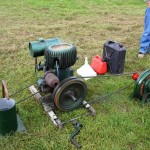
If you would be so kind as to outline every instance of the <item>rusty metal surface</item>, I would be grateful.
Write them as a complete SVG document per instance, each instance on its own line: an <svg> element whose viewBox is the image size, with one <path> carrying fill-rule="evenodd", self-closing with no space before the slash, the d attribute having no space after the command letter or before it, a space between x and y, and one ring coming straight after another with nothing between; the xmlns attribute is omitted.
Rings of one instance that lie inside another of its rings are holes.
<svg viewBox="0 0 150 150"><path fill-rule="evenodd" d="M50 71L46 71L48 72L45 72L44 77L45 75L45 81L48 86L52 88L54 88L59 84L59 80L57 76L53 73L50 72Z"/></svg>
<svg viewBox="0 0 150 150"><path fill-rule="evenodd" d="M9 99L9 95L6 83L3 79L2 82L2 97L5 98Z"/></svg>

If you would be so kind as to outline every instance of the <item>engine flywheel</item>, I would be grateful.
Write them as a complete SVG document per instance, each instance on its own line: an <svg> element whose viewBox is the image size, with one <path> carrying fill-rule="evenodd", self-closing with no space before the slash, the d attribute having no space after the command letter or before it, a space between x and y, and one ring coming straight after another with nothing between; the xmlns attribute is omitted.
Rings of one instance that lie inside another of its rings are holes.
<svg viewBox="0 0 150 150"><path fill-rule="evenodd" d="M150 69L147 69L147 70L141 73L136 82L134 88L134 97L140 98L139 99L143 102L150 102Z"/></svg>
<svg viewBox="0 0 150 150"><path fill-rule="evenodd" d="M53 99L55 104L57 108L63 111L69 111L74 109L80 106L85 98L87 93L87 88L86 84L82 81L75 77L70 77L72 78L67 78L60 82L54 90L53 95Z"/></svg>

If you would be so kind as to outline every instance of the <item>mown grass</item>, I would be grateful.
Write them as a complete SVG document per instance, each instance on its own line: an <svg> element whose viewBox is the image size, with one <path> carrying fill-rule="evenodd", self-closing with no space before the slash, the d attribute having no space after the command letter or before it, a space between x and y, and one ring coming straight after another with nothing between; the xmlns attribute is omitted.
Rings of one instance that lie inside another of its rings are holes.
<svg viewBox="0 0 150 150"><path fill-rule="evenodd" d="M59 1L55 0L50 1L48 0L6 0L0 2L0 32L1 36L0 41L0 79L6 79L10 95L20 88L35 82L34 69L34 60L29 56L28 49L28 45L29 41L34 41L41 37L46 38L59 37L65 41L73 44L77 46L79 59L74 67L76 75L76 69L80 67L84 62L84 57L88 55L89 62L94 55L98 54L102 54L103 45L105 41L111 39L123 43L127 49L126 59L124 72L143 71L149 67L149 56L142 60L137 59L140 37L143 30L143 21L145 6L143 1L137 0L128 0L124 1L112 0L62 0ZM149 104L142 105L140 101L131 100L131 96L133 91L133 85L130 88L122 92L107 98L106 102L101 102L93 105L97 113L96 117L89 116L78 120L84 125L80 133L75 139L83 145L82 149L88 150L142 150L148 150L150 147L149 137L150 131ZM13 149L28 150L32 149L39 150L45 150L49 149L56 150L76 149L69 141L69 135L75 130L71 124L66 125L63 130L58 130L54 127L41 107L32 98L16 106L20 109L20 115L28 131L26 134L16 133L12 136L8 136L4 138L0 139L0 150ZM110 77L108 78L97 78L86 81L88 88L88 94L85 100L89 101L103 95L125 86L132 82L131 77ZM56 112L63 121L68 119L85 113L85 109L79 109L68 113ZM29 90L27 89L13 98L17 101L29 95Z"/></svg>

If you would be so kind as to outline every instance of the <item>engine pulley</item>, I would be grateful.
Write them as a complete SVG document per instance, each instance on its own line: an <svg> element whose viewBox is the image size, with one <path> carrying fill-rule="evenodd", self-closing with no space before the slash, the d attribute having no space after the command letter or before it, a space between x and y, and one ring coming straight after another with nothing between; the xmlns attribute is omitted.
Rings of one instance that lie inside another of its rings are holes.
<svg viewBox="0 0 150 150"><path fill-rule="evenodd" d="M58 108L63 111L69 111L74 109L80 106L85 98L87 93L87 88L86 84L82 81L75 77L70 77L72 78L67 78L60 82L54 90L53 94L52 94L54 102L57 108Z"/></svg>
<svg viewBox="0 0 150 150"><path fill-rule="evenodd" d="M134 97L136 97L140 99L141 101L146 102L150 102L150 69L145 70L147 71L142 72L136 81L134 88Z"/></svg>

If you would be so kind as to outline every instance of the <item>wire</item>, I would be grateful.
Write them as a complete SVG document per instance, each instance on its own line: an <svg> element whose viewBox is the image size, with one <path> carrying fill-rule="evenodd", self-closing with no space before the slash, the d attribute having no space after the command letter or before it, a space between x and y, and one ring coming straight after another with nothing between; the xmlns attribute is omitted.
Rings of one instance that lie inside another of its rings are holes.
<svg viewBox="0 0 150 150"><path fill-rule="evenodd" d="M93 78L106 77L119 76L129 76L135 74L133 73L137 73L137 71L133 72L131 72L120 74L114 74L108 75L104 75L90 76L81 77L83 76L77 76L77 78Z"/></svg>
<svg viewBox="0 0 150 150"><path fill-rule="evenodd" d="M12 94L9 96L11 97L26 89L32 85L35 85L36 83L35 81L34 83L24 87Z"/></svg>
<svg viewBox="0 0 150 150"><path fill-rule="evenodd" d="M135 83L135 81L133 82L127 86L123 87L124 88L119 88L119 89L113 92L102 96L94 100L87 102L90 104L94 103L99 100L104 99L105 99L110 96L112 95L120 92L123 91L128 88L133 84Z"/></svg>
<svg viewBox="0 0 150 150"><path fill-rule="evenodd" d="M30 95L30 96L27 97L23 99L18 101L16 104L18 104L30 98L39 93L39 91L35 93Z"/></svg>
<svg viewBox="0 0 150 150"><path fill-rule="evenodd" d="M117 90L111 93L101 96L98 98L94 100L88 102L86 103L91 104L101 100L101 98L104 102L104 98L105 99L110 96L112 95L120 92L123 91L128 88L134 83L135 83L135 81L130 84L122 88L120 88ZM77 117L71 119L67 121L62 122L62 125L66 124L75 120L75 119L79 119L86 116L90 115L90 113L85 113L87 114L83 114ZM83 105L81 105L77 108L83 107Z"/></svg>

